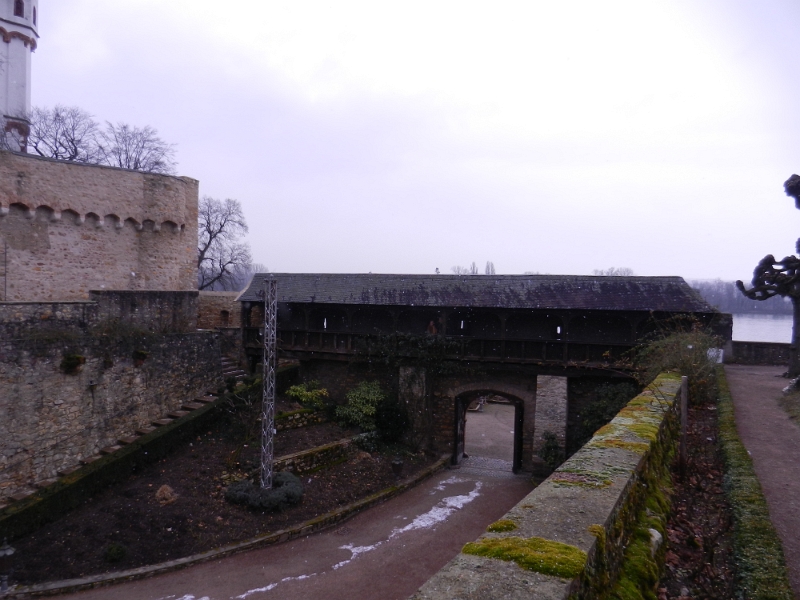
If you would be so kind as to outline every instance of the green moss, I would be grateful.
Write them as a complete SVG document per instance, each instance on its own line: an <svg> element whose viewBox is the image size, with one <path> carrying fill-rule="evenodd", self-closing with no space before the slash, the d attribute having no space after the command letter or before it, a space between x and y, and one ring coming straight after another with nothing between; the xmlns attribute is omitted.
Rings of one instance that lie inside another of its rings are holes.
<svg viewBox="0 0 800 600"><path fill-rule="evenodd" d="M627 441L615 438L611 438L599 439L595 438L590 443L593 447L608 448L620 448L634 452L638 454L643 454L649 449L649 444L644 442L637 442Z"/></svg>
<svg viewBox="0 0 800 600"><path fill-rule="evenodd" d="M628 426L628 429L634 433L639 437L651 441L655 441L658 435L659 429L658 425L647 423L639 423Z"/></svg>
<svg viewBox="0 0 800 600"><path fill-rule="evenodd" d="M515 522L509 519L501 519L492 524L487 527L487 532L499 533L512 531L517 529L517 526Z"/></svg>
<svg viewBox="0 0 800 600"><path fill-rule="evenodd" d="M717 368L717 379L720 395L718 406L719 436L726 465L726 490L734 516L734 547L738 570L738 584L740 595L752 600L789 600L793 597L788 578L782 547L770 520L767 506L749 456L737 434L733 403L722 366Z"/></svg>
<svg viewBox="0 0 800 600"><path fill-rule="evenodd" d="M466 554L481 556L514 562L521 567L528 570L540 573L569 579L573 579L581 574L585 566L587 555L577 547L537 537L529 538L509 537L507 538L484 539L464 545L462 552Z"/></svg>
<svg viewBox="0 0 800 600"><path fill-rule="evenodd" d="M550 476L549 481L557 485L575 486L591 488L603 488L611 485L612 480L603 474L589 471L567 470L563 471L557 471Z"/></svg>

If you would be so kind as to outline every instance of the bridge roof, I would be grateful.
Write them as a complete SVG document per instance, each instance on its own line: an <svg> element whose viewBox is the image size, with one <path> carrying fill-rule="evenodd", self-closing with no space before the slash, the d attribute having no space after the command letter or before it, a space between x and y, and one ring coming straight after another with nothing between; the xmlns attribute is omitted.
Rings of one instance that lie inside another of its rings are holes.
<svg viewBox="0 0 800 600"><path fill-rule="evenodd" d="M629 277L550 275L399 275L377 274L259 274L255 274L248 287L237 297L238 301L259 301L259 291L264 289L264 278L273 277L278 281L278 302L332 304L531 309L554 309L649 311L710 313L717 311L707 303L680 277Z"/></svg>

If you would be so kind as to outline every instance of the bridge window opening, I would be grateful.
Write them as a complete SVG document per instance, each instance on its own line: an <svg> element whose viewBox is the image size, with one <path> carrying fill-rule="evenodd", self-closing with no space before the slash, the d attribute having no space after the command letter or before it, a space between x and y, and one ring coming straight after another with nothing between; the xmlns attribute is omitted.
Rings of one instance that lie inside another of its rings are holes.
<svg viewBox="0 0 800 600"><path fill-rule="evenodd" d="M24 1L22 0L15 0L14 9L14 16L20 17L24 17Z"/></svg>
<svg viewBox="0 0 800 600"><path fill-rule="evenodd" d="M462 319L460 322L460 329L463 330L464 330L465 326L464 328L464 322Z"/></svg>
<svg viewBox="0 0 800 600"><path fill-rule="evenodd" d="M324 318L323 321L323 329L326 330L327 330L327 318Z"/></svg>
<svg viewBox="0 0 800 600"><path fill-rule="evenodd" d="M561 333L561 328L562 327L558 326L556 328L556 332L559 336Z"/></svg>
<svg viewBox="0 0 800 600"><path fill-rule="evenodd" d="M37 8L35 7L33 7L32 12L32 18L34 25L37 25Z"/></svg>
<svg viewBox="0 0 800 600"><path fill-rule="evenodd" d="M225 310L222 310L220 314L220 322L222 327L226 327L229 326L229 321L230 315L229 311Z"/></svg>

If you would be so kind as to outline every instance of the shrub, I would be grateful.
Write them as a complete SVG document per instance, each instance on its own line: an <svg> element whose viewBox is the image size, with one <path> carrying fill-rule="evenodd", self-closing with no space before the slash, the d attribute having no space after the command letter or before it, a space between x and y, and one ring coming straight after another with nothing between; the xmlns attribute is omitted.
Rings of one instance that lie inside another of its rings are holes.
<svg viewBox="0 0 800 600"><path fill-rule="evenodd" d="M286 392L287 395L299 402L302 406L316 410L321 410L327 407L324 399L329 396L327 389L321 388L318 381L313 380L306 383L290 386Z"/></svg>
<svg viewBox="0 0 800 600"><path fill-rule="evenodd" d="M676 371L688 377L690 403L697 405L715 401L717 394L715 369L716 359L715 349L720 348L720 339L709 333L699 323L692 323L687 329L665 334L638 349L636 357L640 383L647 385L661 372L667 370Z"/></svg>
<svg viewBox="0 0 800 600"><path fill-rule="evenodd" d="M66 354L63 358L60 364L60 369L66 374L77 374L85 363L85 357L77 354Z"/></svg>
<svg viewBox="0 0 800 600"><path fill-rule="evenodd" d="M127 548L123 545L116 542L113 542L107 546L104 552L104 559L110 563L117 563L123 561L127 554Z"/></svg>
<svg viewBox="0 0 800 600"><path fill-rule="evenodd" d="M347 405L336 407L336 417L343 425L359 427L363 431L367 432L376 430L375 418L378 405L385 400L385 395L377 381L362 382L346 395L348 401Z"/></svg>
<svg viewBox="0 0 800 600"><path fill-rule="evenodd" d="M278 512L292 506L299 504L302 499L304 490L299 478L288 472L280 472L273 475L273 488L266 490L248 480L239 481L227 487L225 494L226 500L234 504L244 505L253 510L259 510L267 512Z"/></svg>
<svg viewBox="0 0 800 600"><path fill-rule="evenodd" d="M396 396L387 396L376 406L375 420L375 424L378 435L384 442L391 443L398 442L406 432L410 424L410 419L405 406L400 403Z"/></svg>

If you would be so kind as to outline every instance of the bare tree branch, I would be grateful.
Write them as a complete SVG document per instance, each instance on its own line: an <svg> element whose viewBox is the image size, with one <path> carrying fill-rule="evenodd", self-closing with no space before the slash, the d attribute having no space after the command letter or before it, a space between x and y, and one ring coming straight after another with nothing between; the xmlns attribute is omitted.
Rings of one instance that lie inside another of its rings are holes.
<svg viewBox="0 0 800 600"><path fill-rule="evenodd" d="M239 241L240 237L249 231L239 202L233 199L219 200L206 196L200 202L198 212L198 289L217 289L228 290L244 284L251 268L252 261L248 244Z"/></svg>
<svg viewBox="0 0 800 600"><path fill-rule="evenodd" d="M89 113L77 107L68 107L57 105L52 109L37 107L32 108L30 118L31 126L28 141L29 148L40 156L62 160L96 164L101 160L102 154L100 150L98 125Z"/></svg>
<svg viewBox="0 0 800 600"><path fill-rule="evenodd" d="M123 123L113 124L106 121L106 129L100 133L102 156L102 163L111 166L141 171L164 174L173 174L175 169L175 152L174 145L167 143L157 136L158 131L149 126L139 128Z"/></svg>

